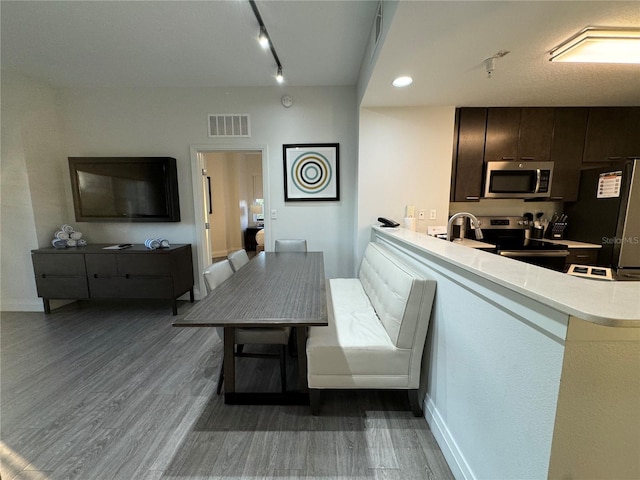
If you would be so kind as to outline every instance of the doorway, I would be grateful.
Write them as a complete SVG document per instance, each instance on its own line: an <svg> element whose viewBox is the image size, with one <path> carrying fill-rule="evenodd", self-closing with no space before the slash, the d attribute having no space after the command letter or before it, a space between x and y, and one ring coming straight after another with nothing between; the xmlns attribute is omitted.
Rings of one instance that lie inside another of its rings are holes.
<svg viewBox="0 0 640 480"><path fill-rule="evenodd" d="M254 232L258 222L264 226L263 211L267 184L264 173L268 171L265 164L264 148L234 148L201 146L191 148L196 235L197 272L200 297L204 295L205 290L201 273L212 261L226 257L228 253L245 247L246 236ZM248 246L253 248L253 242Z"/></svg>

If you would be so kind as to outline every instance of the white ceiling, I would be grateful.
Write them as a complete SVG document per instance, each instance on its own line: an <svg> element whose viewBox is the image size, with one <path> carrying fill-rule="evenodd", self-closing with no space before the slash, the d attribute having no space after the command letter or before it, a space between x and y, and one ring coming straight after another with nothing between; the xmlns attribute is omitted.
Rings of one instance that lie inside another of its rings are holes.
<svg viewBox="0 0 640 480"><path fill-rule="evenodd" d="M548 50L587 25L640 26L640 2L546 1L537 2L505 1L402 1L399 5L362 101L365 106L445 105L640 105L640 66L561 64L548 62ZM13 70L60 87L145 87L274 86L276 67L270 53L259 48L256 41L258 25L247 0L209 1L1 1L1 58L3 70ZM257 4L285 70L286 86L355 85L374 20L377 1L359 0L331 1L296 0L292 1L259 0ZM488 80L483 61L500 50L510 50L507 56L496 61L494 77ZM389 85L397 74L410 74L416 79L412 86L399 91Z"/></svg>

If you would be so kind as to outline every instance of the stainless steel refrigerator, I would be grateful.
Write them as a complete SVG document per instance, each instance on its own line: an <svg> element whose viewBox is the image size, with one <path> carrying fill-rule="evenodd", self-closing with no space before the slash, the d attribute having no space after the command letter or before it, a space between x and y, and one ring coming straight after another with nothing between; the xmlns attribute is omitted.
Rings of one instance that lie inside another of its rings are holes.
<svg viewBox="0 0 640 480"><path fill-rule="evenodd" d="M617 163L612 166L583 170L581 174L578 201L565 204L565 212L568 216L568 224L564 232L567 239L603 245L598 256L598 266L612 267L617 272L619 280L640 280L640 158Z"/></svg>

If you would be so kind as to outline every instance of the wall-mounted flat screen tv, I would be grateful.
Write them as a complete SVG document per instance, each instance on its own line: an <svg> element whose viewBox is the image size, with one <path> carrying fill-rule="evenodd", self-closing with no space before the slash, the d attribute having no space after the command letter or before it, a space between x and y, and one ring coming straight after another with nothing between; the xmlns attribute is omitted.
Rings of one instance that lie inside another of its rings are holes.
<svg viewBox="0 0 640 480"><path fill-rule="evenodd" d="M69 164L76 222L180 222L180 214L176 162L175 158L165 157L69 157Z"/></svg>

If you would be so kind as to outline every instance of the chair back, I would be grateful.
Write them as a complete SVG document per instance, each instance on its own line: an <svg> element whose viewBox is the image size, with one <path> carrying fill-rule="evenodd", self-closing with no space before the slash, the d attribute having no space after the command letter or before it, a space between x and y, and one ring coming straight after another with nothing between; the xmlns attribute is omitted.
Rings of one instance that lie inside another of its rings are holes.
<svg viewBox="0 0 640 480"><path fill-rule="evenodd" d="M208 294L216 288L227 279L232 276L234 272L229 261L227 259L212 264L204 270L203 275L205 279L205 283Z"/></svg>
<svg viewBox="0 0 640 480"><path fill-rule="evenodd" d="M307 241L303 239L277 239L275 242L275 252L307 252Z"/></svg>
<svg viewBox="0 0 640 480"><path fill-rule="evenodd" d="M245 265L249 262L249 258L245 250L243 249L231 253L228 255L228 259L234 272L237 272L241 267Z"/></svg>

